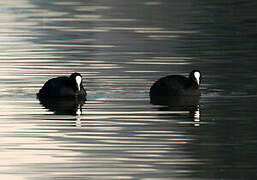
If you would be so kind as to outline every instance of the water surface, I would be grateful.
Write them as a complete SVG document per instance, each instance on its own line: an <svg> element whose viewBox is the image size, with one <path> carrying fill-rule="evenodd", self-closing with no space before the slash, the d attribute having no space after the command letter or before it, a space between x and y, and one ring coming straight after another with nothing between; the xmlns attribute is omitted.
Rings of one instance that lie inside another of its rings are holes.
<svg viewBox="0 0 257 180"><path fill-rule="evenodd" d="M257 164L256 142L257 132L256 122L257 89L256 66L256 10L254 1L235 2L231 1L221 1L209 2L198 0L171 1L165 0L149 1L145 0L135 1L87 1L51 1L23 0L1 2L0 55L0 105L1 109L0 122L1 153L0 172L1 179L21 180L26 179L79 179L217 179L255 179ZM173 106L167 107L151 105L148 95L150 87L154 81L169 74L187 75L193 69L200 69L203 75L202 95L198 104L192 109L185 106ZM72 110L59 111L64 103L46 106L36 98L36 93L46 80L56 76L67 75L75 71L80 72L84 78L84 84L88 93L88 100L77 108L76 104L69 103Z"/></svg>

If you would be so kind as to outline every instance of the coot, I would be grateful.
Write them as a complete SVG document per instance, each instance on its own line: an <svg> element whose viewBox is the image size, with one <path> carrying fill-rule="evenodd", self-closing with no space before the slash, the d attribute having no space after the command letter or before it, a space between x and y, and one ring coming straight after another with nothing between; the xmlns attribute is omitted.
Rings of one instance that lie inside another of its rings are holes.
<svg viewBox="0 0 257 180"><path fill-rule="evenodd" d="M152 86L150 90L150 95L151 99L157 97L163 97L164 99L169 97L176 96L182 97L195 96L200 96L200 92L199 88L201 80L201 74L199 70L194 70L190 73L188 78L180 75L170 75L162 78L156 81Z"/></svg>
<svg viewBox="0 0 257 180"><path fill-rule="evenodd" d="M58 77L48 80L44 85L39 91L36 95L40 98L55 97L73 97L86 98L87 93L83 86L82 82L82 78L81 74L77 73L72 73L69 77L65 76Z"/></svg>

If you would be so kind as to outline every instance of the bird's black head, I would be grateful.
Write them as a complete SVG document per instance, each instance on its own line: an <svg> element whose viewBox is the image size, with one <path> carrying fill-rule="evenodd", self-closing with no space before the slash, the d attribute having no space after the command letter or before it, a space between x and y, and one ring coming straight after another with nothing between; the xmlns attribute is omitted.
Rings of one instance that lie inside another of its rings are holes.
<svg viewBox="0 0 257 180"><path fill-rule="evenodd" d="M72 83L73 86L75 91L80 91L81 90L82 82L82 75L76 72L74 73L72 73L69 78L71 83Z"/></svg>
<svg viewBox="0 0 257 180"><path fill-rule="evenodd" d="M189 78L190 79L195 82L198 86L200 86L201 80L201 72L198 70L194 70L190 73Z"/></svg>

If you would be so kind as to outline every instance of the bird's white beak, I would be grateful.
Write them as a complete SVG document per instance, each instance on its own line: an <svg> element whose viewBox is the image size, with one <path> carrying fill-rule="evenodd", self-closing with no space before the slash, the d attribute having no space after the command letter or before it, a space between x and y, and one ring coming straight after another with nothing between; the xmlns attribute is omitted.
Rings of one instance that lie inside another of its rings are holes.
<svg viewBox="0 0 257 180"><path fill-rule="evenodd" d="M198 85L200 85L199 82L200 84L199 80L200 79L196 79Z"/></svg>
<svg viewBox="0 0 257 180"><path fill-rule="evenodd" d="M78 91L80 91L80 87L82 79L81 76L76 76L76 81L78 89Z"/></svg>
<svg viewBox="0 0 257 180"><path fill-rule="evenodd" d="M200 73L199 72L195 72L194 74L196 81L199 87L200 83Z"/></svg>

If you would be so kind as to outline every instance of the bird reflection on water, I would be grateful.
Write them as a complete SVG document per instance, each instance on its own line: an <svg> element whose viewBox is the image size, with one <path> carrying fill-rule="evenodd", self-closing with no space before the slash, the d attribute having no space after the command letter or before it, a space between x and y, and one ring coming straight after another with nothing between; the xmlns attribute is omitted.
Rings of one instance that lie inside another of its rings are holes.
<svg viewBox="0 0 257 180"><path fill-rule="evenodd" d="M150 103L154 105L160 105L162 106L158 109L161 111L171 111L178 112L185 111L189 112L189 116L194 120L194 125L196 126L200 126L200 107L199 103L200 97L198 96L150 96Z"/></svg>
<svg viewBox="0 0 257 180"><path fill-rule="evenodd" d="M80 116L82 113L82 106L85 104L86 100L86 99L74 97L68 97L56 98L51 97L53 98L38 98L40 102L40 104L50 111L57 115L76 115Z"/></svg>

